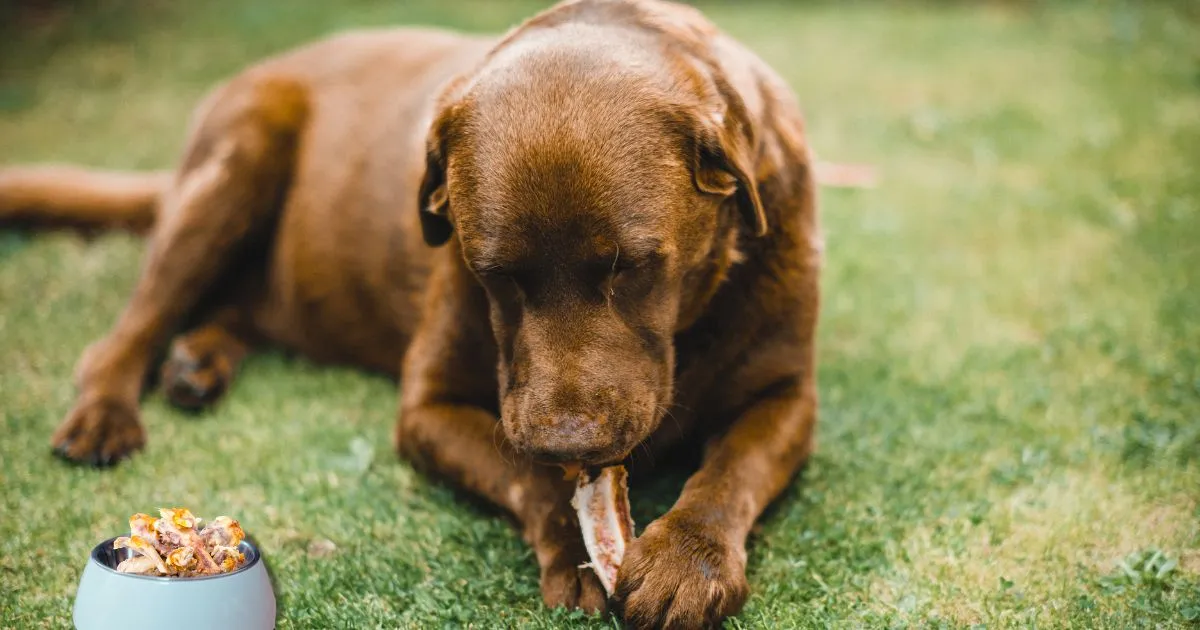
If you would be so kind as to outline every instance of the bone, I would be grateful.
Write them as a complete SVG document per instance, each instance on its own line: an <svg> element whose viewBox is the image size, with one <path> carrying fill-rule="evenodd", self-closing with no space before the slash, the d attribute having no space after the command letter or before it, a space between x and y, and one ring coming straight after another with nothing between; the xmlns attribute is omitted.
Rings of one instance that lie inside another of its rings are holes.
<svg viewBox="0 0 1200 630"><path fill-rule="evenodd" d="M226 516L219 516L201 529L201 520L185 508L160 509L161 517L157 519L146 514L134 514L129 521L131 535L117 538L112 545L117 549L128 548L139 554L122 561L117 568L119 572L174 577L189 577L232 572L245 563L245 555L237 548L246 536L238 522Z"/></svg>
<svg viewBox="0 0 1200 630"><path fill-rule="evenodd" d="M595 572L607 594L611 596L615 588L618 573L627 547L634 537L634 524L630 514L626 471L623 466L611 466L602 469L594 480L585 470L578 475L576 489L572 504L576 511L590 561L587 565Z"/></svg>

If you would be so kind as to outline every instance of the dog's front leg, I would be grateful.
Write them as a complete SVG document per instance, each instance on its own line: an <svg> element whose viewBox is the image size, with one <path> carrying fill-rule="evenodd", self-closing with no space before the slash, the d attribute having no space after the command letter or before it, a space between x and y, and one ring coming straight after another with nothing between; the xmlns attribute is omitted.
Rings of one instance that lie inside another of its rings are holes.
<svg viewBox="0 0 1200 630"><path fill-rule="evenodd" d="M497 424L494 416L480 407L431 402L405 407L399 424L399 451L421 470L445 479L505 509L515 516L526 540L533 547L540 569L540 585L544 601L549 606L577 607L590 612L604 610L606 602L605 593L592 571L578 568L588 560L577 521L569 503L574 489L573 483L562 480L562 471L529 464L498 443L500 439L493 429Z"/></svg>
<svg viewBox="0 0 1200 630"><path fill-rule="evenodd" d="M507 510L517 519L525 538L534 549L541 572L541 589L546 605L576 607L591 611L603 610L607 601L602 587L592 571L578 568L588 560L577 521L570 503L575 484L563 480L562 470L533 464L515 453L506 441L497 417L496 348L488 320L486 295L460 263L456 245L438 251L440 259L429 281L422 323L408 351L402 371L400 416L396 428L397 451L420 469L447 480Z"/></svg>
<svg viewBox="0 0 1200 630"><path fill-rule="evenodd" d="M677 502L665 515L650 524L629 549L618 576L615 598L624 611L625 620L633 627L699 628L717 626L724 617L738 613L749 593L745 575L745 542L753 524L764 509L786 485L810 453L816 412L816 393L811 376L798 377L768 389L757 402L739 416L727 433L709 444L700 470L690 478Z"/></svg>

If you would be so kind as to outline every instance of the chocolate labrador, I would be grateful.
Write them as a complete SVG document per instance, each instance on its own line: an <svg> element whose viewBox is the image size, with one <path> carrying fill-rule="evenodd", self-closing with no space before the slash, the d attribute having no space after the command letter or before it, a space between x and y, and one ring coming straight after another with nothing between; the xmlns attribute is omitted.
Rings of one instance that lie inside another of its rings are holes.
<svg viewBox="0 0 1200 630"><path fill-rule="evenodd" d="M816 179L798 108L789 89L771 69L690 7L648 0L579 0L554 6L497 40L426 30L356 31L262 61L218 88L197 108L180 166L173 173L125 174L56 166L5 169L0 177L0 218L4 223L117 227L150 231L148 252L132 298L109 334L86 350L77 368L78 399L51 439L55 452L72 461L108 465L142 447L147 437L138 417L139 398L164 349L161 378L167 397L185 408L209 405L226 389L247 349L267 343L296 350L316 360L349 363L399 376L401 401L394 443L403 458L510 511L536 553L545 603L598 610L609 604L594 574L578 567L587 560L570 502L573 486L553 464L597 465L623 461L636 447L663 454L696 451L701 463L672 509L645 529L628 551L612 601L632 626L709 626L740 609L747 596L745 543L753 523L812 452L817 407L814 362L821 243L815 206Z"/></svg>

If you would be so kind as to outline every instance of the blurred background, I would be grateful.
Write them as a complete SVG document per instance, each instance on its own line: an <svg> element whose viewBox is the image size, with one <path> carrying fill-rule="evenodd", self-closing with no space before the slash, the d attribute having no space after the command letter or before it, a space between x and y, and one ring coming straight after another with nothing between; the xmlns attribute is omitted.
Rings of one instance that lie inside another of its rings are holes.
<svg viewBox="0 0 1200 630"><path fill-rule="evenodd" d="M872 164L881 176L873 190L824 190L822 208L827 244L820 354L821 424L817 457L753 534L748 571L754 595L731 627L1181 627L1200 623L1200 125L1200 2L700 2L711 19L759 53L791 83L807 115L813 147L826 160ZM277 580L281 627L612 627L614 622L541 607L534 558L503 520L412 471L390 451L396 387L385 379L267 352L250 359L225 402L199 417L173 410L154 392L142 408L151 439L145 453L103 473L65 466L49 455L48 437L72 401L71 370L81 351L114 321L136 278L142 242L129 236L0 233L0 627L65 627L79 570L91 544L119 532L128 514L180 503L203 515L232 514L261 542ZM531 1L101 0L0 1L0 165L57 160L114 168L162 168L174 163L191 108L211 86L258 59L341 29L413 24L498 33L549 4ZM684 476L672 472L633 498L635 520L643 527L671 504Z"/></svg>

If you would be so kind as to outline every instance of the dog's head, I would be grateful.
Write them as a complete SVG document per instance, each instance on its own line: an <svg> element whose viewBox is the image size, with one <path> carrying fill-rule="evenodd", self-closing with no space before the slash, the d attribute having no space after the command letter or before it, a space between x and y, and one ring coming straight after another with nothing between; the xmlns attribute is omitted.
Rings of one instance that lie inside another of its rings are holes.
<svg viewBox="0 0 1200 630"><path fill-rule="evenodd" d="M713 64L666 46L646 45L646 33L629 34L630 42L595 30L547 29L509 38L476 72L452 84L442 97L428 139L427 169L420 190L421 223L426 242L435 246L457 237L464 261L489 295L491 322L498 346L501 414L506 435L515 448L542 462L606 463L622 458L654 431L672 399L675 335L698 319L730 266L736 262L738 234L762 235L767 228L750 166L753 131L742 101Z"/></svg>

